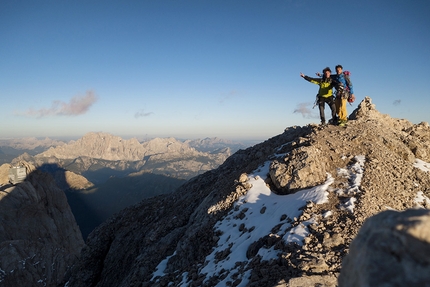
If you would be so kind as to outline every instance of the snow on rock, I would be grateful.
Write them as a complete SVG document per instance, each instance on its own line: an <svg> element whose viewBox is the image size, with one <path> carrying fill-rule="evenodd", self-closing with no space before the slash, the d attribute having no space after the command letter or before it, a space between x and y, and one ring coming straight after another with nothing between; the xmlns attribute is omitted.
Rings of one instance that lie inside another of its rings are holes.
<svg viewBox="0 0 430 287"><path fill-rule="evenodd" d="M317 204L326 202L328 195L327 188L334 181L329 175L327 180L323 185L300 191L294 194L284 195L277 195L270 190L262 176L268 173L270 161L257 173L250 174L248 182L252 185L251 189L237 201L233 210L222 220L215 225L216 233L221 234L218 245L206 259L207 265L199 272L213 276L218 276L227 271L232 275L239 271L238 262L246 262L253 257L250 253L250 244L257 242L266 236L281 238L287 243L294 242L299 244L308 233L306 226L314 221L310 220L291 229L291 222L304 212L299 209L309 202L313 202ZM270 252L268 248L261 247L258 251L258 255L262 256L265 261L275 260L278 256L277 252ZM232 279L230 275L218 284L222 286ZM278 232L273 232L275 227ZM223 254L221 259L219 254Z"/></svg>

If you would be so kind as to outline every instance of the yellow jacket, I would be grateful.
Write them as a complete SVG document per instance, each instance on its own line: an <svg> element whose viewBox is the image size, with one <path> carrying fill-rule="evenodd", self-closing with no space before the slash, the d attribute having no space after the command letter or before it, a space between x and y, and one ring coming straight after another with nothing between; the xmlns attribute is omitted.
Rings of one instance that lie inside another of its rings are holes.
<svg viewBox="0 0 430 287"><path fill-rule="evenodd" d="M319 87L318 96L320 97L327 98L331 96L333 96L333 94L332 90L334 86L334 84L331 78L313 78L306 76L305 75L304 79L312 83L319 85L320 89Z"/></svg>

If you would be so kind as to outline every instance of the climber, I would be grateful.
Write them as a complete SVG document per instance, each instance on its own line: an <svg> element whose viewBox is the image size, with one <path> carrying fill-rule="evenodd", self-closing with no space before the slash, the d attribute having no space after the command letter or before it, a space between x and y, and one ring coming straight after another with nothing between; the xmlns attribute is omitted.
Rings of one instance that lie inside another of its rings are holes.
<svg viewBox="0 0 430 287"><path fill-rule="evenodd" d="M332 123L336 122L336 109L332 90L336 83L331 77L331 71L329 67L327 67L323 70L323 74L322 78L312 78L301 73L299 75L309 82L319 85L319 90L317 95L319 110L320 114L321 124L326 124L325 117L325 112L324 108L326 103L330 106L332 118L328 121Z"/></svg>

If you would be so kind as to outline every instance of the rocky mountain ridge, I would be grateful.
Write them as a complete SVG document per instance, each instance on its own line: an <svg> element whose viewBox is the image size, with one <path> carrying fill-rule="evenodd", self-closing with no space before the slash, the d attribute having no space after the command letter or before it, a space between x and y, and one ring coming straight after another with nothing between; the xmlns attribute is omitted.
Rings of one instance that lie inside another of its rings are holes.
<svg viewBox="0 0 430 287"><path fill-rule="evenodd" d="M337 286L343 259L349 252L349 246L365 220L384 210L402 210L428 207L430 203L430 179L428 171L419 164L430 162L430 128L427 123L413 124L405 120L394 119L377 111L370 98L365 98L351 115L348 127L311 125L287 128L284 133L245 150L238 151L217 168L191 179L174 193L151 198L124 210L112 217L90 234L79 261L66 281L68 286L326 286ZM350 281L338 286L357 286Z"/></svg>
<svg viewBox="0 0 430 287"><path fill-rule="evenodd" d="M227 150L229 146L237 148L245 145L216 138L211 138L181 141L172 137L168 138L155 138L141 143L135 137L128 140L107 133L99 132L91 132L86 134L78 140L69 142L68 144L56 147L52 147L48 150L38 155L40 157L55 157L61 159L72 159L81 157L85 157L113 161L138 161L151 156L161 155L172 158L179 157L186 158L190 156L194 157L205 156L207 152L214 153L219 153L219 150Z"/></svg>
<svg viewBox="0 0 430 287"><path fill-rule="evenodd" d="M144 170L181 179L187 179L217 167L231 154L231 150L227 147L206 152L199 151L191 146L191 141L182 142L174 138L157 138L141 143L134 138L128 140L106 133L88 133L78 140L58 147L53 147L46 151L36 155L32 158L24 158L37 166L48 163L55 164L64 169L83 175L91 182L98 183L105 181L111 176L124 176L130 173ZM209 140L199 146L205 150L213 140Z"/></svg>

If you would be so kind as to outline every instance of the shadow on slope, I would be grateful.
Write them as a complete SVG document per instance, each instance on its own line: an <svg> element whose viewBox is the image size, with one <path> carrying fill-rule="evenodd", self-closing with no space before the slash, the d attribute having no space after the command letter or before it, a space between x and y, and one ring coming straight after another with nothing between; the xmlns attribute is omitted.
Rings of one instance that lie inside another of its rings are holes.
<svg viewBox="0 0 430 287"><path fill-rule="evenodd" d="M170 193L174 191L187 180L184 180L151 173L139 172L141 173L132 174L122 178L112 177L106 182L94 188L83 191L71 191L67 192L70 203L74 212L83 214L81 216L75 215L77 221L81 228L84 239L96 227L115 213L127 207L135 204L146 198L154 197L158 195ZM94 221L90 222L84 215L86 210L91 211ZM82 203L85 208L82 208L78 205Z"/></svg>
<svg viewBox="0 0 430 287"><path fill-rule="evenodd" d="M103 222L103 219L99 217L96 211L88 204L83 196L78 192L80 191L75 191L68 185L65 173L67 171L61 167L57 164L44 164L37 168L37 169L43 172L49 173L55 180L57 184L65 193L69 205L77 223L84 239L85 240L88 234L98 225Z"/></svg>
<svg viewBox="0 0 430 287"><path fill-rule="evenodd" d="M136 171L136 169L117 170L117 169L107 167L99 166L92 166L92 168L86 171L81 172L82 176L86 178L91 182L95 184L100 184L102 185L107 182L110 178L115 177L124 177L131 173ZM80 172L78 169L77 172ZM73 171L72 169L69 170Z"/></svg>
<svg viewBox="0 0 430 287"><path fill-rule="evenodd" d="M51 174L59 186L65 191L69 204L81 231L84 239L86 239L90 232L115 213L129 206L137 203L144 199L162 194L170 193L186 182L186 180L145 172L143 171L126 175L124 171L117 171L107 168L90 171L90 177L106 178L102 183L86 190L72 188L68 183L65 175L67 170L56 164L44 164L37 169ZM88 177L87 172L84 177ZM118 175L120 176L112 176L112 174Z"/></svg>

